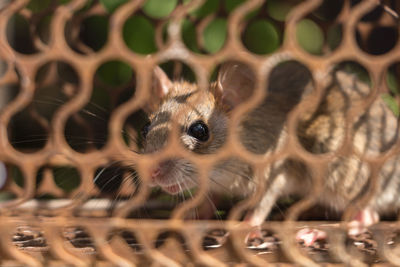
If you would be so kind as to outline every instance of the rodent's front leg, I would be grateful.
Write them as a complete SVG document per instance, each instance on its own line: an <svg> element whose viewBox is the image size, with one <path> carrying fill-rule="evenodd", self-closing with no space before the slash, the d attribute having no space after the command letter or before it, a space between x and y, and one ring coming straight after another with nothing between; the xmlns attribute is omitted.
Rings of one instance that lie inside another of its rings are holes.
<svg viewBox="0 0 400 267"><path fill-rule="evenodd" d="M283 193L288 186L289 181L287 176L284 172L272 178L273 180L269 185L265 193L260 202L254 210L246 215L245 221L253 228L246 238L245 242L248 244L257 239L262 240L261 228L260 227L270 213L272 208L275 204L277 200Z"/></svg>

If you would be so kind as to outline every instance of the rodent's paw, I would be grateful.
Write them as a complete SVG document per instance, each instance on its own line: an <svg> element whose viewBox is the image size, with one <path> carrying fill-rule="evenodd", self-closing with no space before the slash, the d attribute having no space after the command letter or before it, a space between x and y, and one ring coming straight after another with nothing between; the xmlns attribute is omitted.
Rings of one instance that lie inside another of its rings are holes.
<svg viewBox="0 0 400 267"><path fill-rule="evenodd" d="M309 247L313 245L317 240L324 240L328 237L327 236L326 232L316 229L308 228L304 228L300 230L299 230L296 235L296 240L300 243L304 244L307 247Z"/></svg>
<svg viewBox="0 0 400 267"><path fill-rule="evenodd" d="M245 239L245 243L248 249L267 250L277 249L278 240L277 237L276 237L267 231L261 230L261 228L260 227L256 227L249 232Z"/></svg>
<svg viewBox="0 0 400 267"><path fill-rule="evenodd" d="M374 210L370 208L366 208L361 211L357 213L353 220L348 223L348 234L351 236L357 236L366 232L368 231L367 227L377 223L379 222L379 214Z"/></svg>

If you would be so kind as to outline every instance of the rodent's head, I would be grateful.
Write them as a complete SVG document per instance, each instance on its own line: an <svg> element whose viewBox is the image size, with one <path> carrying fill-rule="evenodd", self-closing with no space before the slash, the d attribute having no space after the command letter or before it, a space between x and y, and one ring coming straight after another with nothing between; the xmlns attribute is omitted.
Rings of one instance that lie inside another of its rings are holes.
<svg viewBox="0 0 400 267"><path fill-rule="evenodd" d="M160 67L154 69L153 92L150 102L146 109L149 115L150 122L143 129L142 134L144 138L143 153L151 153L161 150L168 140L168 135L172 128L173 121L179 125L181 141L186 148L196 153L203 154L214 153L225 141L227 133L227 126L230 110L250 96L254 85L254 76L249 68L239 63L227 63L220 68L217 82L210 84L209 90L201 90L196 85L184 81L178 82L172 82ZM151 174L153 185L157 185L170 194L176 194L184 190L192 188L197 184L196 178L196 171L194 165L184 158L176 158L162 162L155 167Z"/></svg>

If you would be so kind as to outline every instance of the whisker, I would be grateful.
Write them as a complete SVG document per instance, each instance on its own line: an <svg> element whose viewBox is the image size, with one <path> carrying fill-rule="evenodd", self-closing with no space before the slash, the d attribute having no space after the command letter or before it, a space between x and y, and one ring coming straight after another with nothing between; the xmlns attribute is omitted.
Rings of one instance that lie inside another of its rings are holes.
<svg viewBox="0 0 400 267"><path fill-rule="evenodd" d="M51 105L56 106L61 106L69 101L69 100L65 101L61 100L54 97L44 97L46 98L39 99L35 99L31 102L35 103ZM89 110L85 108L78 111L81 112L85 114L93 117L103 122L108 123L108 120ZM106 117L108 117L109 113L110 112L97 104L90 101L87 104L96 108L102 112L103 112ZM120 129L122 133L126 134L129 139L137 143L138 139L133 136L123 129ZM41 99L47 99L50 101L43 100Z"/></svg>

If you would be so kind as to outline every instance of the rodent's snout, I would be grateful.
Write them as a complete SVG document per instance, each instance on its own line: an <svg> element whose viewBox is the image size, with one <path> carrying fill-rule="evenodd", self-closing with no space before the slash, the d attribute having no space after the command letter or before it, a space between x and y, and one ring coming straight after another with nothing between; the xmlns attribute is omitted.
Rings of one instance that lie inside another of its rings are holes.
<svg viewBox="0 0 400 267"><path fill-rule="evenodd" d="M151 176L153 179L157 177L161 172L160 167L155 168L152 172L151 175Z"/></svg>
<svg viewBox="0 0 400 267"><path fill-rule="evenodd" d="M157 177L161 174L161 170L160 167L157 167L152 170L150 175L152 184L155 184L156 182Z"/></svg>
<svg viewBox="0 0 400 267"><path fill-rule="evenodd" d="M160 163L151 170L151 178L152 182L161 186L171 183L168 181L170 180L169 177L170 170L173 166L173 162L170 160L168 160Z"/></svg>
<svg viewBox="0 0 400 267"><path fill-rule="evenodd" d="M178 158L163 161L153 167L150 171L151 182L150 185L154 186L158 185L165 191L170 194L176 194L185 190L187 190L193 187L197 184L195 181L196 177L196 173L192 166L186 160Z"/></svg>

